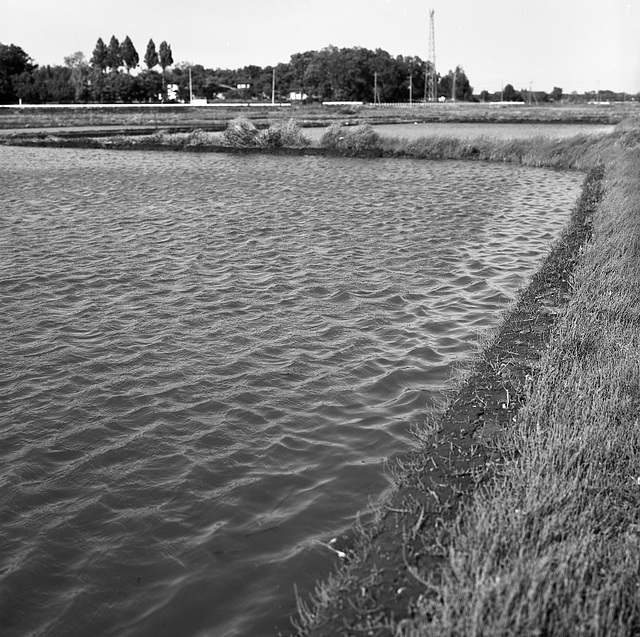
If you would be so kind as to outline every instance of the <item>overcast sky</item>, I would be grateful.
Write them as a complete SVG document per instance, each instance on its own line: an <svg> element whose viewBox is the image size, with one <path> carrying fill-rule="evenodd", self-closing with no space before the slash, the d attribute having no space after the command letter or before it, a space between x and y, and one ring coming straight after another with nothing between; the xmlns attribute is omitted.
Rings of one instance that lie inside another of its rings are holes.
<svg viewBox="0 0 640 637"><path fill-rule="evenodd" d="M174 62L189 62L211 68L238 68L251 64L266 66L288 61L293 53L320 49L326 46L380 48L394 55L415 55L429 59L429 9L435 10L436 68L441 74L461 64L475 90L497 91L508 82L516 88L551 91L555 85L567 92L604 89L640 93L640 0L99 0L0 0L0 43L19 45L38 65L62 64L65 56L81 50L89 59L99 36L107 43L113 34L121 41L129 34L142 61L150 37L158 45L164 39L171 45Z"/></svg>

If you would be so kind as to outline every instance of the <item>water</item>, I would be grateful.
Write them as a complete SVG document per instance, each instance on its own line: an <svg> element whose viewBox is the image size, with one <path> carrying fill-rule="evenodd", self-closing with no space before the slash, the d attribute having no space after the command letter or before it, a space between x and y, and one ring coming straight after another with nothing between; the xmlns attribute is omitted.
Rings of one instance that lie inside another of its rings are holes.
<svg viewBox="0 0 640 637"><path fill-rule="evenodd" d="M268 635L287 630L294 606L293 583L305 594L330 570L334 558L320 543L349 528L358 512L389 490L382 461L410 447L410 430L432 412L456 365L464 364L483 330L492 325L560 232L578 193L581 175L503 165L406 160L210 155L0 147L4 207L0 222L0 317L2 332L0 487L0 622L3 635L185 636Z"/></svg>

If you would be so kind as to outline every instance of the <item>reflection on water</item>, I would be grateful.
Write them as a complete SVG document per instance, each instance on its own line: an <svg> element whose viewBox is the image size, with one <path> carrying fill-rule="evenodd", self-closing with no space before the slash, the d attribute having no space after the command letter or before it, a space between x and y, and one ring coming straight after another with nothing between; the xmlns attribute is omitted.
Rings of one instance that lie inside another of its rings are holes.
<svg viewBox="0 0 640 637"><path fill-rule="evenodd" d="M389 488L381 461L409 447L411 426L420 424L449 384L453 366L467 359L480 333L490 325L522 285L564 223L578 191L580 176L506 166L406 160L373 160L0 148L5 200L0 225L3 387L0 512L4 525L0 555L0 622L6 635L37 633L77 635L264 635L287 629L295 581L304 595L334 559L315 543L349 528L357 513Z"/></svg>

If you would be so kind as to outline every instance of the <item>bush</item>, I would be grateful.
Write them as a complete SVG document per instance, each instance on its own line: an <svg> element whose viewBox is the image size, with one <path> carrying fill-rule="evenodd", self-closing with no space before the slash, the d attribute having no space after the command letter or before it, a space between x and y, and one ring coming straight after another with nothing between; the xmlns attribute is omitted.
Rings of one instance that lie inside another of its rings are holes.
<svg viewBox="0 0 640 637"><path fill-rule="evenodd" d="M302 134L302 130L299 123L292 119L282 122L277 122L273 124L267 129L259 131L256 137L256 145L262 147L305 147L309 145L308 139Z"/></svg>
<svg viewBox="0 0 640 637"><path fill-rule="evenodd" d="M350 127L343 127L338 124L332 124L323 135L320 141L321 147L333 148L344 150L363 150L380 148L380 137L370 124L362 124Z"/></svg>
<svg viewBox="0 0 640 637"><path fill-rule="evenodd" d="M227 129L223 133L222 137L224 145L236 147L261 147L265 148L282 147L307 147L309 143L302 133L299 123L292 119L282 122L276 122L267 129L258 130L252 122L243 118L237 118L229 122Z"/></svg>
<svg viewBox="0 0 640 637"><path fill-rule="evenodd" d="M222 136L222 140L224 145L236 147L252 147L257 145L256 138L258 134L258 130L254 124L245 118L239 117L230 121Z"/></svg>

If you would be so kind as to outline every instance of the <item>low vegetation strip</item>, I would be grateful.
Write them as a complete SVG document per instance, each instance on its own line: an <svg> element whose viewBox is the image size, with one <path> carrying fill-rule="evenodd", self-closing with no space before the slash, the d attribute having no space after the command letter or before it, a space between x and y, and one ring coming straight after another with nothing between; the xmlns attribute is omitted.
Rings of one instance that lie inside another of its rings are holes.
<svg viewBox="0 0 640 637"><path fill-rule="evenodd" d="M395 496L377 513L376 523L357 535L349 562L317 590L313 611L300 601L300 634L321 635L574 635L640 635L640 146L637 132L629 131L619 138L607 159L604 181L592 171L570 227L480 360L476 371L451 405L437 432L426 432L423 450L404 459L397 473L400 486ZM593 216L593 239L584 245L585 231ZM544 332L552 334L547 348Z"/></svg>
<svg viewBox="0 0 640 637"><path fill-rule="evenodd" d="M187 132L160 131L152 134L118 134L107 136L88 132L80 137L77 131L68 134L51 132L0 136L0 144L30 146L42 146L131 150L158 150L196 152L261 152L275 154L321 154L372 157L376 156L438 160L443 159L510 162L527 166L585 170L606 159L615 143L622 137L629 134L628 124L621 123L613 133L600 136L584 135L562 138L541 137L517 139L499 139L488 137L469 139L434 137L426 137L415 140L381 137L370 124L344 126L337 124L329 126L318 144L314 145L305 136L299 122L293 119L276 121L264 128L259 128L247 118L237 118L230 121L222 134L195 129Z"/></svg>

